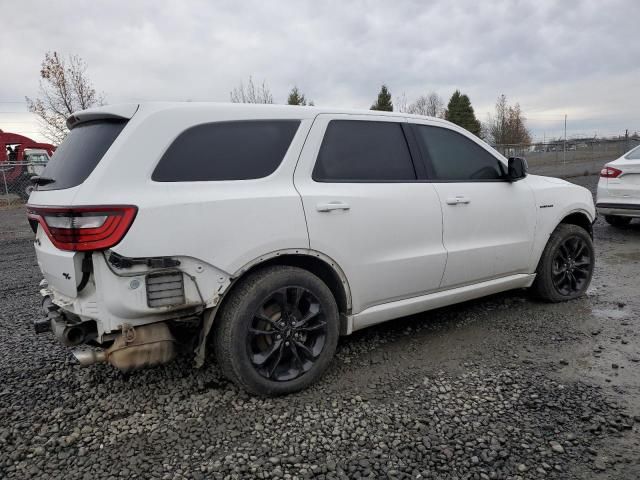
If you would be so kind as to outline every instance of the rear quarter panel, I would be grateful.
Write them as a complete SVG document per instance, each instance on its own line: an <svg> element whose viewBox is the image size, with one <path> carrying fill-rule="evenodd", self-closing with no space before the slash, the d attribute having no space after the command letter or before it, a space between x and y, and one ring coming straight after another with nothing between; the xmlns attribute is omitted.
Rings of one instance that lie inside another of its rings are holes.
<svg viewBox="0 0 640 480"><path fill-rule="evenodd" d="M138 206L139 211L129 232L113 250L126 257L177 256L193 257L231 275L259 256L281 249L310 247L301 200L293 184L293 172L312 119L303 119L283 161L274 173L262 179L248 180L201 182L153 182L151 175L163 153L178 135L191 126L209 122L252 119L260 119L260 115L252 111L249 119L243 110L202 108L179 108L154 110L152 106L147 108L141 107L89 178L80 188L73 200L75 205L112 204L132 204ZM263 118L286 118L265 109Z"/></svg>

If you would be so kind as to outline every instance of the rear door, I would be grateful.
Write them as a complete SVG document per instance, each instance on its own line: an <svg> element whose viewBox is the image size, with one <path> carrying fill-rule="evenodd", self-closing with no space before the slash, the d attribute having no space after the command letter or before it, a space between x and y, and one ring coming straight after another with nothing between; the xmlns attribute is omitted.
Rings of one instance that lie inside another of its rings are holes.
<svg viewBox="0 0 640 480"><path fill-rule="evenodd" d="M327 255L336 261L346 274L352 293L354 314L374 305L419 295L435 290L439 287L446 260L446 253L442 243L442 217L440 204L434 186L421 180L412 159L406 120L397 116L347 115L322 114L316 118L303 149L295 174L295 185L302 197L310 238L310 247Z"/></svg>
<svg viewBox="0 0 640 480"><path fill-rule="evenodd" d="M518 273L527 273L535 229L536 210L533 192L525 180L510 182L505 179L506 167L502 161L469 135L443 126L425 123L412 125L417 140L427 164L428 173L438 194L443 213L443 241L448 253L448 258L441 288L452 288Z"/></svg>

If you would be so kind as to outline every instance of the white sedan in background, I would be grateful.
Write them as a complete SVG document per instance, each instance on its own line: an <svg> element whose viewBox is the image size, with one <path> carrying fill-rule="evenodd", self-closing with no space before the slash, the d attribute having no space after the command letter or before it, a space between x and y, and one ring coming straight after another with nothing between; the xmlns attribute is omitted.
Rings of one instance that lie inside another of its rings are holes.
<svg viewBox="0 0 640 480"><path fill-rule="evenodd" d="M625 226L629 224L633 217L640 217L640 145L619 158L605 165L601 171L597 192L596 208L599 214L604 215L606 221L613 226Z"/></svg>

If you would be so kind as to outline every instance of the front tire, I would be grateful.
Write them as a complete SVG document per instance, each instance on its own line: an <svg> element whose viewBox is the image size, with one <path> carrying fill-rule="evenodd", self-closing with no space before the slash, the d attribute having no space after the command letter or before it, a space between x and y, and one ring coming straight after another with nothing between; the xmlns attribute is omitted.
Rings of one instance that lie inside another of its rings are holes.
<svg viewBox="0 0 640 480"><path fill-rule="evenodd" d="M605 215L605 221L609 224L615 227L623 227L628 226L632 219L631 217L626 217L610 215Z"/></svg>
<svg viewBox="0 0 640 480"><path fill-rule="evenodd" d="M275 266L258 270L245 279L230 293L214 323L214 343L217 359L225 376L242 388L257 395L274 396L292 393L303 389L318 380L330 364L337 345L339 334L339 316L336 302L330 290L324 282L309 272L300 268L287 266Z"/></svg>
<svg viewBox="0 0 640 480"><path fill-rule="evenodd" d="M560 224L551 235L539 262L537 273L532 289L540 298L552 302L558 302L574 299L581 296L586 292L591 280L595 261L595 257L592 239L586 230L578 226L569 224Z"/></svg>

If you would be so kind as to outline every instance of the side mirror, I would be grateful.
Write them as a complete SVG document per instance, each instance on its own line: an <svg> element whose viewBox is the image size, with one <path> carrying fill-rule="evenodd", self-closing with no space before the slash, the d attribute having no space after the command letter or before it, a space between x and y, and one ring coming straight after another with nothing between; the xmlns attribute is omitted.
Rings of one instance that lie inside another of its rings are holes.
<svg viewBox="0 0 640 480"><path fill-rule="evenodd" d="M512 182L520 180L526 177L528 169L528 165L525 158L520 157L510 157L508 160L508 168L507 179Z"/></svg>

